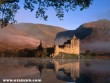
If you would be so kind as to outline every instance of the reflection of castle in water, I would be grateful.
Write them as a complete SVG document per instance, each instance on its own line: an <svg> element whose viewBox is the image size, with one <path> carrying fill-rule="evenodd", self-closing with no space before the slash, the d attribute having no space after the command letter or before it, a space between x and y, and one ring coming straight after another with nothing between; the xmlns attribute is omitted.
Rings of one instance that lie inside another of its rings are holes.
<svg viewBox="0 0 110 83"><path fill-rule="evenodd" d="M55 69L55 71L63 70L65 74L70 74L70 77L75 81L79 76L80 71L79 73L80 70L80 62L78 61L73 61L75 62L71 61L73 62L63 63L59 63L58 61L54 60L53 61Z"/></svg>

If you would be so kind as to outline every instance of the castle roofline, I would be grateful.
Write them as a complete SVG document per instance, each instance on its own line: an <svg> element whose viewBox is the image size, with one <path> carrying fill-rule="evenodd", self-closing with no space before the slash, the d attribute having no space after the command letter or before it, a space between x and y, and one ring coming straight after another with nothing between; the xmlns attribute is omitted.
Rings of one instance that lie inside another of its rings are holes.
<svg viewBox="0 0 110 83"><path fill-rule="evenodd" d="M80 39L78 38L77 38L75 34L74 34L72 38L73 39Z"/></svg>
<svg viewBox="0 0 110 83"><path fill-rule="evenodd" d="M72 38L76 38L75 33Z"/></svg>
<svg viewBox="0 0 110 83"><path fill-rule="evenodd" d="M75 34L74 34L72 38L70 39L76 39L77 38L78 39Z"/></svg>

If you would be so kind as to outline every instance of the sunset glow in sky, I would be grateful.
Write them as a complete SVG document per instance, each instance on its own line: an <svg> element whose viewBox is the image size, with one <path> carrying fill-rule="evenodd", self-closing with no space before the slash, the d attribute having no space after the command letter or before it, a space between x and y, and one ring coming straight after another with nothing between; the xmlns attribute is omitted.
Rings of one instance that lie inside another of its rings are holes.
<svg viewBox="0 0 110 83"><path fill-rule="evenodd" d="M35 19L35 11L31 12L29 10L25 10L22 8L19 10L18 11L15 18L16 19L18 23L31 23L40 24L44 24L58 26L62 27L69 30L73 30L77 28L82 24L87 22L98 21L96 20L106 19L110 20L110 0L93 0L92 5L88 8L82 11L81 11L78 9L77 9L74 11L65 12L65 17L64 15L63 21L61 21L57 18L55 14L56 14L54 10L50 8L47 12L47 13L49 17L48 16L48 21L45 21L41 18L37 19L36 17Z"/></svg>

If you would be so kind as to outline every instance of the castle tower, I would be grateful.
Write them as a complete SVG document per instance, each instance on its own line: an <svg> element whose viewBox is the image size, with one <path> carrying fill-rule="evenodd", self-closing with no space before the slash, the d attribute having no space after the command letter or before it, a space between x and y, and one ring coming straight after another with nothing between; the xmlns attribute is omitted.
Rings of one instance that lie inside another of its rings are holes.
<svg viewBox="0 0 110 83"><path fill-rule="evenodd" d="M56 57L59 53L59 49L58 45L54 45L54 54L53 58Z"/></svg>
<svg viewBox="0 0 110 83"><path fill-rule="evenodd" d="M73 39L77 38L76 37L74 33Z"/></svg>
<svg viewBox="0 0 110 83"><path fill-rule="evenodd" d="M74 42L76 38L75 34L71 39L71 46L74 46L75 45Z"/></svg>
<svg viewBox="0 0 110 83"><path fill-rule="evenodd" d="M59 45L58 47L58 45L54 45L54 57L56 57L60 52L65 53L79 55L80 53L80 39L78 39L75 35L69 40L66 41L66 43L65 41L63 45Z"/></svg>
<svg viewBox="0 0 110 83"><path fill-rule="evenodd" d="M80 40L74 35L71 39L71 46L74 54L80 54Z"/></svg>

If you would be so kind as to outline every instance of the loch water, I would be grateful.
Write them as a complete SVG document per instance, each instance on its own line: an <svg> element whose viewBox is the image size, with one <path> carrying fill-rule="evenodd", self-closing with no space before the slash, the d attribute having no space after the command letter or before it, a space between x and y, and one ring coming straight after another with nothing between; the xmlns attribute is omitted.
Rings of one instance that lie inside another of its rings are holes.
<svg viewBox="0 0 110 83"><path fill-rule="evenodd" d="M30 58L0 58L0 83L4 83L3 80L4 79L40 79L40 82L43 83L110 83L110 59L48 59ZM14 82L16 83L22 83L20 82ZM32 83L30 82L24 82L27 83ZM14 83L13 82L9 82L12 83Z"/></svg>

